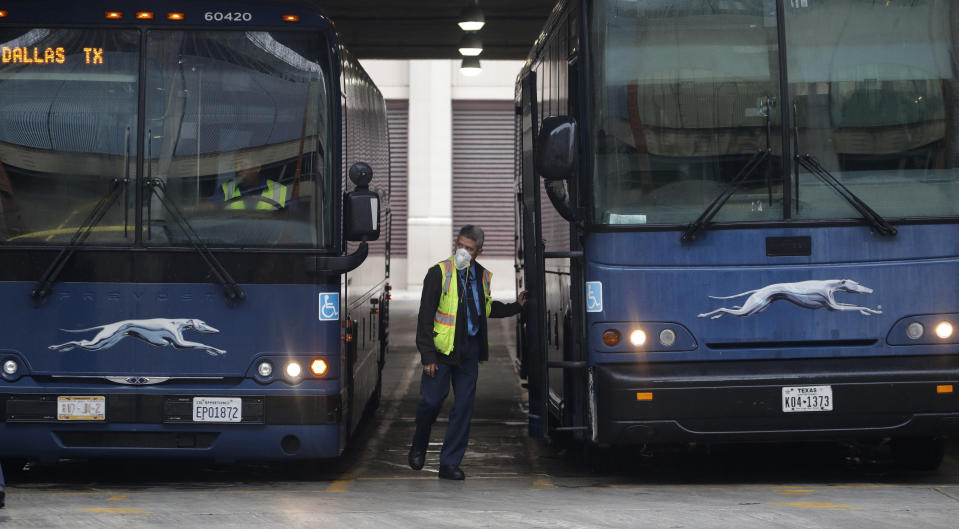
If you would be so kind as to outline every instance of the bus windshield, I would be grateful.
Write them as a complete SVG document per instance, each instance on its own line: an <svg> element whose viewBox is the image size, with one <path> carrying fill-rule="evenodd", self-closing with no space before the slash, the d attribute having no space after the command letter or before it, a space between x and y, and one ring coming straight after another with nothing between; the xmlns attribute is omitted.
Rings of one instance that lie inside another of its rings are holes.
<svg viewBox="0 0 959 529"><path fill-rule="evenodd" d="M127 30L33 28L0 32L0 233L0 242L61 245L69 242L108 195L114 197L86 239L88 244L166 246L185 246L193 239L214 247L329 247L332 235L332 179L329 175L327 53L322 35L315 32L185 31L153 31ZM118 194L117 179L130 182Z"/></svg>
<svg viewBox="0 0 959 529"><path fill-rule="evenodd" d="M327 246L331 232L331 192L327 156L327 76L323 68L321 39L317 33L228 31L217 32L152 31L148 35L146 55L147 166L143 170L154 193L145 204L146 244L183 244L187 237L168 208L181 210L189 224L203 242L215 246Z"/></svg>
<svg viewBox="0 0 959 529"><path fill-rule="evenodd" d="M62 245L70 239L102 198L110 193L114 180L126 176L125 160L135 159L137 122L139 32L134 30L23 29L0 29L0 196L0 241ZM90 236L89 241L104 244L121 244L132 241L134 236L131 195L129 187L124 196L113 203Z"/></svg>
<svg viewBox="0 0 959 529"><path fill-rule="evenodd" d="M959 216L958 124L953 118L958 94L956 48L950 31L951 1L927 0L892 4L847 0L824 2L786 2L781 29L775 0L751 0L739 2L602 0L594 6L592 33L597 90L591 134L594 147L594 221L598 223L684 225L695 220L759 150L771 149L766 166L750 173L715 218L716 222L767 222L788 219L830 220L859 218L858 211L810 168L823 168L879 214L888 218ZM786 69L788 102L781 95L781 67ZM795 153L809 156L808 164L792 164ZM789 145L784 167L782 148L784 134ZM791 121L788 131L781 125L784 113ZM786 49L779 50L780 32Z"/></svg>

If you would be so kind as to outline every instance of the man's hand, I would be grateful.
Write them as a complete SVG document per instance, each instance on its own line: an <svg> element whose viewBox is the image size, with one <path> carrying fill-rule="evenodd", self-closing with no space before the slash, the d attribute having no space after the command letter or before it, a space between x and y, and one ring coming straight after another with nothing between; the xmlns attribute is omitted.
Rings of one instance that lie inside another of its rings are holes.
<svg viewBox="0 0 959 529"><path fill-rule="evenodd" d="M516 302L520 304L522 306L524 306L527 300L528 295L528 291L524 290L525 291L520 292L517 298Z"/></svg>
<svg viewBox="0 0 959 529"><path fill-rule="evenodd" d="M424 373L432 377L434 376L438 368L438 364L436 363L432 363L423 366Z"/></svg>

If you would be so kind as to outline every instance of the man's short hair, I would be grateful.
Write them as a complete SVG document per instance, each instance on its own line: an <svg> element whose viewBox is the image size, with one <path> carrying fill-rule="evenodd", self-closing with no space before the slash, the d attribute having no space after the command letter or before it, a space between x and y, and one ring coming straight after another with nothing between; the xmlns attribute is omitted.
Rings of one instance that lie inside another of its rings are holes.
<svg viewBox="0 0 959 529"><path fill-rule="evenodd" d="M468 238L476 242L477 248L482 248L484 243L485 235L483 230L477 226L466 224L459 231L457 238L462 237Z"/></svg>

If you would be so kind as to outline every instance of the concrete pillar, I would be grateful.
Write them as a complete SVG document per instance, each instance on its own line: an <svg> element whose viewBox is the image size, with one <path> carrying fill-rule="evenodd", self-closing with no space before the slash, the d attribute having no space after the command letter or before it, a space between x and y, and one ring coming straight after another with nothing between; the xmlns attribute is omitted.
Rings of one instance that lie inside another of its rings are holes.
<svg viewBox="0 0 959 529"><path fill-rule="evenodd" d="M410 291L421 291L423 279L429 267L450 254L452 246L452 124L451 60L414 60L409 62L409 178L407 286Z"/></svg>

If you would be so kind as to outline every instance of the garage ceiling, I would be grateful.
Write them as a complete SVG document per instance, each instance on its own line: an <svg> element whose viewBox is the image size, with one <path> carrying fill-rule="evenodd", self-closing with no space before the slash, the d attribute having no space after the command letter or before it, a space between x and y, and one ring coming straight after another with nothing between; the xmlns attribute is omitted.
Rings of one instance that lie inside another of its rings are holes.
<svg viewBox="0 0 959 529"><path fill-rule="evenodd" d="M335 23L346 44L357 57L365 59L451 59L460 58L457 49L464 32L457 26L458 16L470 0L320 0L320 4ZM525 59L530 48L541 30L557 0L480 0L479 5L485 15L487 25L478 33L485 46L480 59Z"/></svg>

